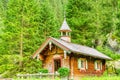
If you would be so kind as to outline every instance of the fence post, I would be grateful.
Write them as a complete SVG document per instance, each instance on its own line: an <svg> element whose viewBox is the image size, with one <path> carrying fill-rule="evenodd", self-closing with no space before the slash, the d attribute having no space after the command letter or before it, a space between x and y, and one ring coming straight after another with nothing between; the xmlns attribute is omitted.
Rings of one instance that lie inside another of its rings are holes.
<svg viewBox="0 0 120 80"><path fill-rule="evenodd" d="M36 77L42 79L44 77L48 77L52 78L52 80L54 80L54 78L58 77L60 75L57 73L40 73L32 74L26 73L28 74L17 74L18 79L24 79L25 78L29 80L31 77Z"/></svg>
<svg viewBox="0 0 120 80"><path fill-rule="evenodd" d="M42 76L41 78L42 74L41 76L42 73L40 71L39 75L41 80Z"/></svg>
<svg viewBox="0 0 120 80"><path fill-rule="evenodd" d="M21 76L22 79L25 77Z"/></svg>
<svg viewBox="0 0 120 80"><path fill-rule="evenodd" d="M17 78L20 79L19 74L17 74Z"/></svg>
<svg viewBox="0 0 120 80"><path fill-rule="evenodd" d="M29 76L28 77L28 73L24 75L26 78L27 80Z"/></svg>

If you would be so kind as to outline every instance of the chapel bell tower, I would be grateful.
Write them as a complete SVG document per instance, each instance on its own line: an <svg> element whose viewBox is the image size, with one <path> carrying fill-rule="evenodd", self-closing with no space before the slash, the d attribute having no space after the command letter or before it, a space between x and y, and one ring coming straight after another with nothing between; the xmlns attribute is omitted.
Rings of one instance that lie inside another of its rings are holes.
<svg viewBox="0 0 120 80"><path fill-rule="evenodd" d="M64 19L63 23L59 31L60 31L61 35L60 39L61 39L67 42L71 42L71 38L70 33L72 31L68 25L66 21L66 19Z"/></svg>

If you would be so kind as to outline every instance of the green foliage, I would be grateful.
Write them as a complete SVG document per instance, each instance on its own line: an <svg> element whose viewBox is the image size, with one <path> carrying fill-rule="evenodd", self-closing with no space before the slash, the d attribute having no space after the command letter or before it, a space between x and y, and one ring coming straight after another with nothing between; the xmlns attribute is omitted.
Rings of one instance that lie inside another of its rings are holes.
<svg viewBox="0 0 120 80"><path fill-rule="evenodd" d="M120 69L115 69L115 73L119 76L120 76Z"/></svg>
<svg viewBox="0 0 120 80"><path fill-rule="evenodd" d="M120 59L120 54L113 52L115 51L110 50L110 48L106 47L97 46L97 49L101 52L107 55L113 59L116 60L116 59Z"/></svg>
<svg viewBox="0 0 120 80"><path fill-rule="evenodd" d="M61 77L65 77L69 75L70 70L69 69L65 67L62 67L58 69L58 73L59 73Z"/></svg>
<svg viewBox="0 0 120 80"><path fill-rule="evenodd" d="M38 78L34 78L24 79L20 79L17 78L13 80L51 80L51 78L40 78L42 79ZM60 78L59 77L55 77L54 80L60 80Z"/></svg>
<svg viewBox="0 0 120 80"><path fill-rule="evenodd" d="M56 32L58 31L63 18L63 16L57 13L62 14L63 12L62 5L62 1L60 0L58 1L61 3L59 6L55 7L53 6L59 3L58 2L53 0L50 0L55 3L52 3L47 0L29 0L31 1L25 0L1 0L0 3L0 33L3 32L0 35L0 54L3 58L4 54L14 55L18 55L22 50L22 55L24 56L19 56L18 60L14 65L15 67L18 66L15 70L11 69L12 67L13 63L8 62L8 64L4 64L6 63L4 59L0 61L4 61L0 63L1 64L0 68L0 72L1 74L5 73L9 75L4 75L7 76L13 77L8 73L13 71L15 74L12 75L15 75L17 73L37 73L42 66L42 65L41 61L34 60L29 57L38 49L38 48L41 44L48 36L52 36L57 37L59 33ZM22 62L22 66L20 68L19 64L20 66L19 62ZM58 13L55 11L58 10ZM22 47L21 45L22 43ZM9 67L10 65L11 67ZM57 16L54 16L55 15Z"/></svg>
<svg viewBox="0 0 120 80"><path fill-rule="evenodd" d="M107 70L108 74L115 74L115 70L113 66L109 66L108 68L107 66Z"/></svg>
<svg viewBox="0 0 120 80"><path fill-rule="evenodd" d="M13 76L12 71L14 74L19 73L33 73L38 72L42 65L41 61L37 61L30 58L31 55L35 52L45 39L49 36L57 37L59 36L59 32L58 31L60 27L63 20L63 14L65 9L66 11L66 15L67 21L69 25L72 29L72 42L78 43L79 44L88 46L93 47L97 49L101 52L109 56L113 59L119 59L120 55L116 54L116 50L119 50L120 46L120 8L120 0L90 0L0 0L0 58L0 74L5 74L5 73L9 74L5 76ZM116 40L118 44L117 49L111 49L108 45L108 37L107 35L109 34L112 33L112 39L116 39ZM22 67L19 67L19 62L22 61ZM7 55L13 55L14 57L15 58L9 57L5 55ZM21 53L19 52L22 51L23 56L17 56Z"/></svg>
<svg viewBox="0 0 120 80"><path fill-rule="evenodd" d="M3 73L0 75L4 78L12 77L16 77L16 75L19 71L19 66L15 65L14 66L12 69L6 71L5 69L4 73Z"/></svg>
<svg viewBox="0 0 120 80"><path fill-rule="evenodd" d="M39 72L42 73L48 73L48 70L46 69L40 69Z"/></svg>
<svg viewBox="0 0 120 80"><path fill-rule="evenodd" d="M117 38L118 37L119 37L117 32L119 31L118 28L120 26L116 25L120 23L119 19L120 19L117 15L119 12L119 10L120 8L118 7L119 3L120 5L119 0L114 2L113 4L113 0L102 0L98 1L90 0L69 0L67 7L67 20L69 24L73 31L72 34L72 40L73 42L92 47L102 46L106 46L106 44L108 37L105 37L111 32L113 32L114 33L118 42L120 41L120 38ZM114 4L114 8L113 6Z"/></svg>
<svg viewBox="0 0 120 80"><path fill-rule="evenodd" d="M12 69L13 67L14 69L16 62L17 64L20 59L19 55L13 55L15 56L11 55L3 55L5 56L0 55L1 59L0 57L0 73L1 73L6 70L6 71ZM1 70L2 70L2 71L1 72Z"/></svg>
<svg viewBox="0 0 120 80"><path fill-rule="evenodd" d="M107 69L105 72L104 70L103 76L108 76L108 74Z"/></svg>
<svg viewBox="0 0 120 80"><path fill-rule="evenodd" d="M23 62L22 60L23 64L22 68L20 68L20 72L18 73L38 73L40 71L38 70L42 68L42 62L40 60L36 60L29 57L29 56L25 56L27 57L23 58Z"/></svg>
<svg viewBox="0 0 120 80"><path fill-rule="evenodd" d="M17 71L18 67L16 64L19 62L20 58L19 55L13 55L15 56L11 55L2 55L4 56L0 55L1 59L0 57L0 73L2 77L7 77L11 76L12 77L16 75L14 75L18 70Z"/></svg>
<svg viewBox="0 0 120 80"><path fill-rule="evenodd" d="M119 80L119 76L104 76L100 77L85 77L80 80Z"/></svg>

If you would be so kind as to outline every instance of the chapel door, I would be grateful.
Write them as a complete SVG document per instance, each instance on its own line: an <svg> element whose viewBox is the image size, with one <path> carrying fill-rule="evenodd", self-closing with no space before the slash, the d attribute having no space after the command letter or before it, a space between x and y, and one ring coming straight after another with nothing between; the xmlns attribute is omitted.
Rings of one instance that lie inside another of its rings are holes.
<svg viewBox="0 0 120 80"><path fill-rule="evenodd" d="M58 70L61 66L61 60L59 59L55 59L54 62L54 72L58 71Z"/></svg>

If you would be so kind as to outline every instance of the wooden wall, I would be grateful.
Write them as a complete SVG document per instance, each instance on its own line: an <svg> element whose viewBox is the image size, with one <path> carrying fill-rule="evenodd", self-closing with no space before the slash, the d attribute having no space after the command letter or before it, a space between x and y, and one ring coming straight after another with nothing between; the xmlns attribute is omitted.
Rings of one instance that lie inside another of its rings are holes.
<svg viewBox="0 0 120 80"><path fill-rule="evenodd" d="M71 75L76 76L83 76L87 75L92 76L96 75L100 76L105 70L105 60L101 60L103 61L102 67L102 71L96 71L94 68L94 62L96 58L94 58L89 56L85 56L78 54L80 55L77 55L73 53L69 54L65 60L64 57L64 51L58 47L54 45L53 47L52 45L52 50L49 50L49 48L44 51L43 51L41 55L42 55L44 59L43 60L43 67L49 70L49 72L54 73L54 59L56 58L60 58L61 60L61 66L63 67L67 67L71 69L70 75L72 72L73 74ZM77 63L78 59L79 58L86 58L88 63L88 69L86 71L82 71L79 69L78 68L78 61Z"/></svg>
<svg viewBox="0 0 120 80"><path fill-rule="evenodd" d="M73 72L74 72L74 76L85 76L85 75L89 76L93 76L97 75L98 76L102 75L105 70L105 60L102 60L102 70L99 71L95 70L94 66L94 62L95 60L99 60L101 59L92 58L94 57L82 56L83 57L81 58L86 58L88 63L88 69L84 70L82 70L78 69L78 58L80 58L81 56L77 57L74 57L74 65L73 63L74 67ZM73 61L73 60L72 59L72 61Z"/></svg>
<svg viewBox="0 0 120 80"><path fill-rule="evenodd" d="M44 52L40 55L44 56L43 63L43 68L45 68L49 70L49 72L54 73L54 59L61 59L61 66L64 67L68 67L69 69L69 56L66 57L66 59L64 59L64 53L63 55L64 51L58 47L54 45L53 47L52 45L52 50L46 49L46 52Z"/></svg>

